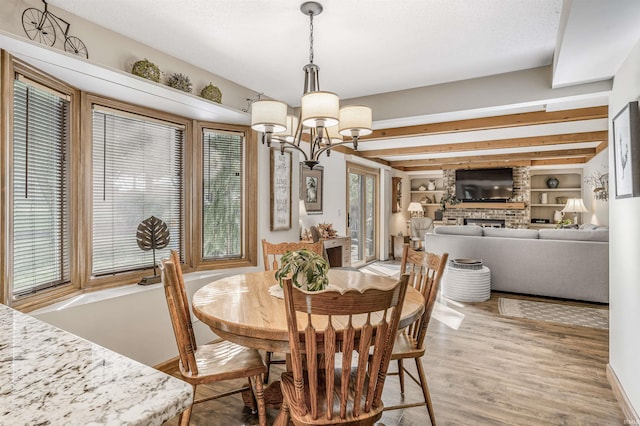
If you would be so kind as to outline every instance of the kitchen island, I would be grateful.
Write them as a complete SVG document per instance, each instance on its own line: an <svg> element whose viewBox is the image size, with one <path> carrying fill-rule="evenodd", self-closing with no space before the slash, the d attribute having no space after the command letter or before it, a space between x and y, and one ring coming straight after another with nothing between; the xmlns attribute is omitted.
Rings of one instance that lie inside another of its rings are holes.
<svg viewBox="0 0 640 426"><path fill-rule="evenodd" d="M192 403L192 387L187 383L27 315L0 304L0 425L31 424L159 425L179 414Z"/></svg>

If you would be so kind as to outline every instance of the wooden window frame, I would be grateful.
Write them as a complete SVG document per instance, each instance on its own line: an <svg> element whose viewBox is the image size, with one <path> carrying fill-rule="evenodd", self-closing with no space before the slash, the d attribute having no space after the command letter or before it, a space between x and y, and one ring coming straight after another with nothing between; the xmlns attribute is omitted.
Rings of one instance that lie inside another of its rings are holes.
<svg viewBox="0 0 640 426"><path fill-rule="evenodd" d="M78 291L80 281L72 265L77 255L77 229L72 225L78 221L78 199L77 195L79 147L80 91L75 88L48 75L15 58L6 51L2 51L1 58L0 98L1 110L0 126L1 130L0 147L0 158L2 182L2 193L0 201L2 208L0 215L0 237L2 241L2 256L0 260L0 275L2 282L0 289L1 302L24 310L34 309L66 297ZM13 81L17 73L35 82L69 97L69 157L68 161L69 171L69 229L70 283L39 291L33 294L14 298L11 284L13 273L13 185L13 110L14 88Z"/></svg>
<svg viewBox="0 0 640 426"><path fill-rule="evenodd" d="M257 235L258 221L256 207L258 200L258 148L256 134L248 126L203 122L157 110L84 92L52 77L14 58L2 49L0 59L0 173L2 189L0 196L0 236L2 243L0 262L0 302L24 311L30 311L85 292L137 283L141 278L150 274L152 270L126 272L104 277L91 277L92 255L92 108L94 104L185 126L184 153L184 244L185 272L201 270L226 269L257 266ZM13 180L13 81L16 71L39 83L70 96L70 156L69 163L70 213L70 266L71 283L13 300L11 285L12 260ZM204 129L245 133L245 188L243 204L245 229L243 257L238 259L202 260L202 155L203 140L202 135Z"/></svg>
<svg viewBox="0 0 640 426"><path fill-rule="evenodd" d="M232 125L197 121L195 125L193 142L192 157L191 161L193 165L192 176L196 185L193 185L192 218L192 232L193 242L191 246L192 252L192 267L197 270L235 268L257 266L257 209L250 206L257 206L258 199L257 188L257 166L258 146L255 134L248 126ZM203 207L203 147L204 143L202 135L205 130L239 132L244 134L245 142L245 185L243 209L245 228L243 245L244 249L243 257L235 259L226 259L214 260L204 259L202 253L203 237L203 222L201 214Z"/></svg>

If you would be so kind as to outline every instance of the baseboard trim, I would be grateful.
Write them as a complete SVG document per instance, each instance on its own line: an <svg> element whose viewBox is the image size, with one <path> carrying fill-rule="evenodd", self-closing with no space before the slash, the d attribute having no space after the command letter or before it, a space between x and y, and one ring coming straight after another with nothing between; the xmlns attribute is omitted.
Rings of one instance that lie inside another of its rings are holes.
<svg viewBox="0 0 640 426"><path fill-rule="evenodd" d="M636 425L640 425L640 418L628 398L623 388L610 364L607 364L606 371L607 379L622 410L625 420L625 424Z"/></svg>
<svg viewBox="0 0 640 426"><path fill-rule="evenodd" d="M179 356L170 359L154 366L152 367L160 371L167 373L176 369L178 365L179 361Z"/></svg>

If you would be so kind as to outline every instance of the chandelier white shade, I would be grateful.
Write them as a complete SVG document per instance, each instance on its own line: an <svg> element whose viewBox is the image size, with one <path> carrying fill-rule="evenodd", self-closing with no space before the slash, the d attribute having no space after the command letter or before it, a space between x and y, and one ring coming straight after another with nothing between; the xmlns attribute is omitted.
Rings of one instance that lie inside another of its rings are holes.
<svg viewBox="0 0 640 426"><path fill-rule="evenodd" d="M354 132L359 136L368 135L372 133L372 110L368 107L359 105L345 106L340 110L339 119L339 133L344 136L353 136Z"/></svg>
<svg viewBox="0 0 640 426"><path fill-rule="evenodd" d="M299 9L310 18L310 47L309 62L303 69L305 77L299 117L287 116L288 107L285 103L274 100L259 100L252 103L251 110L251 128L262 133L262 142L270 146L273 141L280 143L280 150L298 150L304 158L303 162L312 169L318 163L321 153L329 155L333 147L350 143L357 151L358 138L372 133L372 112L370 108L358 105L348 106L341 109L338 94L320 90L319 81L319 67L313 63L313 17L323 12L322 5L316 2L304 2ZM303 132L310 133L308 153L300 147ZM349 140L343 140L343 136L348 136Z"/></svg>
<svg viewBox="0 0 640 426"><path fill-rule="evenodd" d="M286 130L287 122L287 105L279 101L265 100L260 100L252 103L251 122L252 129L261 132L281 132Z"/></svg>
<svg viewBox="0 0 640 426"><path fill-rule="evenodd" d="M274 135L279 136L283 138L288 142L293 142L294 140L298 125L298 117L293 115L286 115L286 129L280 132L274 132Z"/></svg>
<svg viewBox="0 0 640 426"><path fill-rule="evenodd" d="M302 124L307 127L311 127L315 128L322 127L331 127L338 124L339 114L339 98L335 93L329 92L317 91L307 93L301 97Z"/></svg>

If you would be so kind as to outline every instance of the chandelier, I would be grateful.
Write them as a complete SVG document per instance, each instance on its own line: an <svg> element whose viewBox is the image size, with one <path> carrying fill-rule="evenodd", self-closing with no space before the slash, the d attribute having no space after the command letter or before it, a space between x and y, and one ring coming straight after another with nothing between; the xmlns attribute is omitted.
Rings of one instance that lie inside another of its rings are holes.
<svg viewBox="0 0 640 426"><path fill-rule="evenodd" d="M340 108L338 94L320 90L319 77L319 67L314 63L313 38L313 18L321 13L323 9L321 4L312 1L303 3L300 8L303 14L310 16L310 36L309 63L303 67L305 77L304 87L299 116L288 115L288 106L283 102L272 100L258 100L251 104L251 128L262 133L262 143L270 147L272 142L279 142L282 154L286 150L298 150L304 158L303 163L311 169L319 163L319 158L323 152L329 156L332 148L347 144L353 144L353 148L357 150L358 138L372 133L372 112L369 107L358 105L351 105ZM303 133L308 134L309 149L307 154L300 146L303 139ZM350 138L345 141L343 137Z"/></svg>

